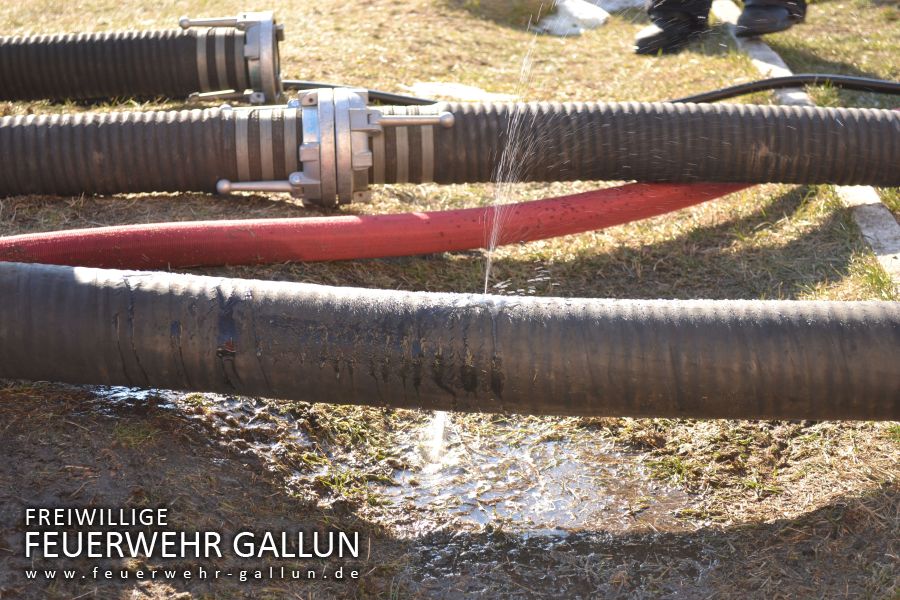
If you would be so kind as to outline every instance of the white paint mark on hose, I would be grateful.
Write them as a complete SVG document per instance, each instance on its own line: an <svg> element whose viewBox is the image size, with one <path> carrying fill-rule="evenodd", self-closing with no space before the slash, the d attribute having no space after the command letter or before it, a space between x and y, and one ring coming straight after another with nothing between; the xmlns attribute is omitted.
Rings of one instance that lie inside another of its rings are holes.
<svg viewBox="0 0 900 600"><path fill-rule="evenodd" d="M258 110L259 120L259 146L261 169L261 178L264 180L271 180L275 179L272 137L272 122L273 110Z"/></svg>
<svg viewBox="0 0 900 600"><path fill-rule="evenodd" d="M204 31L199 31L196 33L197 47L197 59L198 79L200 92L205 92L210 91L207 57L207 34L209 30Z"/></svg>
<svg viewBox="0 0 900 600"><path fill-rule="evenodd" d="M247 181L251 180L250 173L248 139L248 132L250 111L238 110L234 112L235 124L235 129L236 157L238 177L238 181Z"/></svg>
<svg viewBox="0 0 900 600"><path fill-rule="evenodd" d="M229 89L227 73L226 56L226 31L218 28L215 32L215 56L216 70L218 81L218 87L221 89Z"/></svg>
<svg viewBox="0 0 900 600"><path fill-rule="evenodd" d="M299 161L297 137L297 114L299 109L287 108L284 112L283 123L284 133L285 173L287 175L299 169Z"/></svg>
<svg viewBox="0 0 900 600"><path fill-rule="evenodd" d="M409 152L408 127L395 127L396 137L396 163L397 167L396 180L397 183L407 183L409 180Z"/></svg>

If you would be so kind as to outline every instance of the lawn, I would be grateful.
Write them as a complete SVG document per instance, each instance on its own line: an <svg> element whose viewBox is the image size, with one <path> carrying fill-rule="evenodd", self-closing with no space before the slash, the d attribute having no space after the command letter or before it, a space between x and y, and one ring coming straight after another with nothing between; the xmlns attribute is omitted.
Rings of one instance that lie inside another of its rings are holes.
<svg viewBox="0 0 900 600"><path fill-rule="evenodd" d="M741 597L858 596L887 599L900 593L900 425L893 423L565 419L486 415L451 415L438 464L422 452L433 424L431 414L188 394L142 393L0 382L0 447L7 453L0 471L0 596L109 597L92 583L34 588L21 581L18 552L21 506L34 504L171 505L178 525L271 528L285 523L358 528L370 542L359 582L267 582L263 584L126 581L114 587L120 597L212 596L409 598L482 592L494 597L627 596ZM664 100L758 78L753 67L718 26L680 55L651 58L631 54L631 39L646 20L639 11L615 15L605 27L577 38L536 37L515 23L485 17L471 2L444 0L350 0L343 2L280 2L276 14L287 30L282 55L284 76L400 91L416 81L454 81L531 100ZM693 208L622 227L497 249L487 288L493 293L581 297L899 300L900 292L881 270L831 186L763 185ZM116 197L17 197L0 199L0 231L3 235L113 224L224 218L303 217L323 214L276 195L213 196L177 194ZM858 0L813 2L806 24L767 39L796 72L834 72L900 78L900 14L895 3ZM207 269L205 273L353 286L436 291L482 291L486 254L480 251L398 259ZM42 0L0 5L4 34L173 27L179 16L226 16L249 8L238 2L170 2L86 0L75 7ZM495 197L493 185L401 185L376 188L371 204L347 206L345 213L383 213L489 205ZM607 183L504 185L504 200L527 200L589 189ZM891 107L895 98L823 89L812 94L820 104ZM86 110L83 106L0 102L0 114ZM890 189L882 197L899 216L898 190ZM532 68L522 76L522 60L532 46ZM758 94L741 100L768 104L772 97ZM157 104L128 104L127 109L153 109Z"/></svg>

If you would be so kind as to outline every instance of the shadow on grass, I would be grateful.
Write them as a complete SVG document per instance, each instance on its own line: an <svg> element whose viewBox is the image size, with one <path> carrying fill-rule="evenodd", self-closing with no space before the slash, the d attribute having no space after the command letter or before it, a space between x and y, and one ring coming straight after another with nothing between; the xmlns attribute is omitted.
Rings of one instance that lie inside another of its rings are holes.
<svg viewBox="0 0 900 600"><path fill-rule="evenodd" d="M820 72L865 77L880 78L877 74L861 69L849 62L826 59L815 53L813 49L799 44L790 43L782 39L767 39L766 43L774 49L792 68L796 72L816 71Z"/></svg>
<svg viewBox="0 0 900 600"><path fill-rule="evenodd" d="M773 229L773 223L797 213L803 204L810 188L798 187L779 195L750 214L713 225L697 227L673 238L640 246L621 246L609 252L583 252L577 259L548 266L550 278L598 297L677 298L796 298L817 285L841 278L848 274L852 256L859 243L847 232L852 229L849 211L841 209L832 212L813 228L796 236L786 236ZM513 277L525 267L516 260L500 259L495 261L495 279ZM774 239L757 241L753 237L761 230L771 231Z"/></svg>
<svg viewBox="0 0 900 600"><path fill-rule="evenodd" d="M809 73L834 74L881 79L884 75L861 69L848 61L835 60L824 58L805 42L787 38L772 37L764 39L784 60L795 73ZM830 96L816 96L817 103L831 106L851 106L882 108L895 108L895 96L835 88ZM814 23L804 26L815 27Z"/></svg>
<svg viewBox="0 0 900 600"><path fill-rule="evenodd" d="M746 523L725 527L711 527L688 533L665 532L613 534L601 530L582 532L559 538L519 535L498 531L470 534L444 532L421 539L413 565L426 565L410 569L413 580L426 582L409 586L426 597L459 598L474 594L495 597L537 598L580 597L668 597L691 598L716 597L768 598L851 596L889 594L898 570L892 560L898 548L897 538L884 528L900 505L900 488L884 487L872 489L862 496L839 496L824 506L795 518L778 519L770 523Z"/></svg>
<svg viewBox="0 0 900 600"><path fill-rule="evenodd" d="M889 594L897 576L898 538L894 519L900 506L900 491L896 486L874 487L862 495L838 495L816 510L770 522L712 526L689 532L651 531L609 532L601 527L558 537L497 530L463 531L451 527L423 533L411 528L401 536L378 525L369 506L336 500L314 484L285 485L291 476L315 470L298 464L293 472L268 470L255 456L200 425L179 409L161 408L150 402L110 402L84 389L43 384L0 389L0 440L5 456L0 468L0 590L4 597L40 598L103 597L131 594L153 598L186 592L203 597L408 597L465 598L648 597L662 595L690 598L728 595L744 597L785 597ZM334 528L360 531L363 553L359 560L283 561L275 559L174 559L168 560L24 559L22 514L27 506L167 507L172 528L221 531L227 536L241 530L267 531ZM362 571L361 580L299 582L270 580L238 582L238 571L281 566L330 572L341 566ZM73 569L86 574L98 563L104 569L133 573L128 581L26 581L24 569ZM198 563L211 572L217 568L236 574L229 578L135 582L134 570L154 568L196 569Z"/></svg>
<svg viewBox="0 0 900 600"><path fill-rule="evenodd" d="M767 200L750 213L705 226L693 227L668 239L640 244L641 228L627 234L628 243L607 250L591 248L576 237L554 243L553 252L523 246L521 252L501 252L494 258L489 293L632 298L796 298L819 284L843 278L848 274L852 257L859 248L848 211L837 208L804 231L783 233L774 224L782 220L797 221L797 212L802 210L811 188L799 186ZM482 291L485 265L484 253L480 250L463 253L336 263L297 263L267 267L265 277L333 285L458 292ZM242 277L261 277L257 268L240 267L205 270L211 274ZM557 261L548 257L560 253L570 256ZM648 237L654 225L647 223ZM770 237L755 239L759 233Z"/></svg>
<svg viewBox="0 0 900 600"><path fill-rule="evenodd" d="M446 9L464 11L477 18L486 20L502 27L523 31L527 30L529 24L535 23L548 14L554 11L555 0L441 0L440 4Z"/></svg>

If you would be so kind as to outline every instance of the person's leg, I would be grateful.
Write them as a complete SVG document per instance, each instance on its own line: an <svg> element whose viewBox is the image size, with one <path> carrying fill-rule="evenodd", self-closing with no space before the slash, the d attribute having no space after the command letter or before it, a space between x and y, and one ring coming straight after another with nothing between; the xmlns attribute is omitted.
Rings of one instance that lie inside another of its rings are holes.
<svg viewBox="0 0 900 600"><path fill-rule="evenodd" d="M674 13L682 13L690 16L695 19L707 21L712 1L713 0L650 0L647 4L647 12L651 17Z"/></svg>
<svg viewBox="0 0 900 600"><path fill-rule="evenodd" d="M786 30L794 24L803 20L806 12L806 0L745 0L744 9L737 22L736 35L743 37L756 36Z"/></svg>
<svg viewBox="0 0 900 600"><path fill-rule="evenodd" d="M679 51L708 27L708 15L712 0L649 0L648 11L652 24L639 32L635 41L635 52L639 54L671 53ZM786 30L796 23L804 21L807 5L806 0L745 0L744 9L737 22L736 35L743 37L756 36Z"/></svg>
<svg viewBox="0 0 900 600"><path fill-rule="evenodd" d="M677 52L708 27L708 16L712 0L649 0L648 13L652 24L638 33L635 42L635 52L639 54L652 54Z"/></svg>

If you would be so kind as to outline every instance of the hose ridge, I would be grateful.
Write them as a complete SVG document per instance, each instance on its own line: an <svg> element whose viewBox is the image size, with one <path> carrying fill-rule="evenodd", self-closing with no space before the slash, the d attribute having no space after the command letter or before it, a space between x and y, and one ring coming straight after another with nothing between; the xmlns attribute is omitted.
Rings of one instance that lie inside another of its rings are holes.
<svg viewBox="0 0 900 600"><path fill-rule="evenodd" d="M299 168L299 160L294 160L288 169L284 145L284 128L290 123L294 125L293 139L302 139L302 122L298 109L274 108L242 109L195 109L190 110L60 114L0 117L0 152L9 159L0 169L0 196L23 194L111 194L137 192L214 191L219 179L240 181L237 148L240 143L247 158L247 171L254 180L262 178L261 149L267 144L271 146L272 170L275 179L286 179L290 173ZM242 139L236 139L235 114L242 114L249 124ZM265 112L272 120L271 135L261 136L259 116ZM295 118L289 122L282 118L285 110L296 111Z"/></svg>
<svg viewBox="0 0 900 600"><path fill-rule="evenodd" d="M531 103L527 104L497 103L477 104L443 103L436 107L454 113L454 127L435 131L436 178L437 183L490 182L500 159L511 117L517 113L533 130L522 132L524 139L537 139L534 156L517 156L523 181L628 180L663 182L709 181L806 183L863 184L882 186L900 186L900 114L890 110L712 104L625 103ZM389 154L388 163L397 159Z"/></svg>
<svg viewBox="0 0 900 600"><path fill-rule="evenodd" d="M775 106L633 103L438 104L429 110L450 110L456 120L451 128L433 127L435 183L473 183L512 179L517 181L636 180L646 182L824 183L900 186L900 112L881 110ZM173 112L76 114L37 119L18 116L0 118L0 144L5 162L0 174L0 196L33 193L76 194L181 191L214 191L218 179L255 180L263 178L262 155L273 157L274 169L266 163L266 177L274 172L274 179L286 179L282 111L299 109L265 107L256 109L213 109ZM384 133L385 181L421 181L421 131L406 127L407 146L401 153L397 141L398 128L387 128ZM302 140L302 125L298 113L293 139ZM265 132L260 128L260 111L268 111Z"/></svg>
<svg viewBox="0 0 900 600"><path fill-rule="evenodd" d="M0 144L5 156L16 157L15 166L7 165L0 170L5 176L0 178L0 195L36 193L76 194L81 193L122 193L146 191L213 191L218 177L236 177L233 134L220 109L194 109L180 111L89 113L54 115L38 118L33 115L0 117Z"/></svg>
<svg viewBox="0 0 900 600"><path fill-rule="evenodd" d="M407 408L565 415L805 419L897 419L900 415L900 369L895 359L900 343L900 302L598 300L424 293L359 289L157 273L0 263L0 378L58 381L99 385L126 385L135 380L153 387L340 403L376 404ZM225 375L216 351L228 339L229 371ZM116 323L115 315L134 315L128 328ZM192 335L172 338L172 323ZM136 363L147 377L135 378ZM60 340L61 326L70 333Z"/></svg>
<svg viewBox="0 0 900 600"><path fill-rule="evenodd" d="M0 99L10 100L53 99L93 99L123 97L183 97L201 90L197 61L198 32L191 30L161 30L157 31L133 31L0 37ZM236 64L234 45L244 41L228 31L225 47L226 80L220 89L228 89L247 79L237 71L246 69L246 64ZM214 35L206 38L213 50L208 56L212 65L216 62ZM209 74L211 81L216 81L217 73L214 67Z"/></svg>

